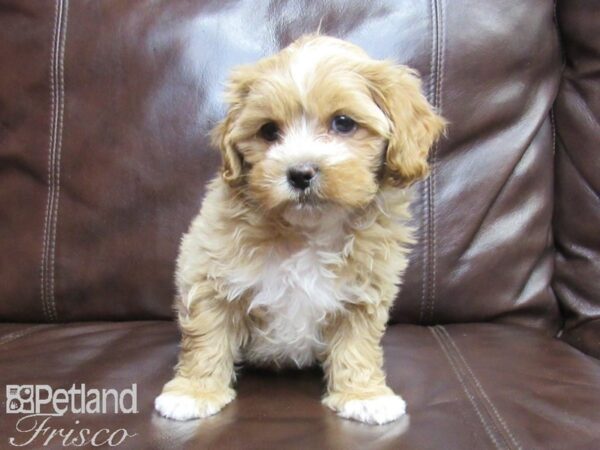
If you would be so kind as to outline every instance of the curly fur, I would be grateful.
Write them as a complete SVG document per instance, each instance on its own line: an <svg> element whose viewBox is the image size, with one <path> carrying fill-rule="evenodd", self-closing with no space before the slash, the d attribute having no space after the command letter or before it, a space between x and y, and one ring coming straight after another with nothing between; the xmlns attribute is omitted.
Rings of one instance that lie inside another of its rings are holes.
<svg viewBox="0 0 600 450"><path fill-rule="evenodd" d="M407 247L413 240L408 224L410 198L407 187L428 174L427 153L444 128L444 121L432 110L420 90L420 82L414 71L387 61L374 61L354 45L329 37L307 35L273 56L233 71L227 90L228 116L214 129L213 138L223 157L222 173L210 183L201 211L182 240L176 275L178 316L183 338L175 378L166 384L155 406L164 415L178 420L214 414L233 399L234 363L242 362L279 367L287 365L307 366L317 362L323 365L327 381L327 393L322 402L343 416L370 423L385 423L404 414L404 402L386 386L380 341L407 262ZM289 167L307 161L319 167L318 180L303 194L289 187L285 174ZM343 135L331 131L331 118L341 114L354 118L357 130ZM281 133L275 143L261 138L260 127L267 122L277 123Z"/></svg>

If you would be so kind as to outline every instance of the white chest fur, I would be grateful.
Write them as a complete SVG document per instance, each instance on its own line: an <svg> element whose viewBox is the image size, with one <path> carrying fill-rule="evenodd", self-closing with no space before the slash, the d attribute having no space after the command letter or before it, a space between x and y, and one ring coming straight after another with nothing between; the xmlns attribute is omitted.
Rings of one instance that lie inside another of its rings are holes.
<svg viewBox="0 0 600 450"><path fill-rule="evenodd" d="M321 330L330 313L342 308L343 302L347 300L344 286L332 270L333 264L340 260L345 242L343 223L336 215L325 220L319 221L319 226L305 232L305 241L300 248L292 251L281 246L274 246L265 255L258 273L245 273L241 268L231 279L238 289L250 292L249 314L261 318L255 322L259 324L252 329L250 342L245 352L245 359L259 364L294 365L301 367L312 364L315 360L317 352L323 348Z"/></svg>

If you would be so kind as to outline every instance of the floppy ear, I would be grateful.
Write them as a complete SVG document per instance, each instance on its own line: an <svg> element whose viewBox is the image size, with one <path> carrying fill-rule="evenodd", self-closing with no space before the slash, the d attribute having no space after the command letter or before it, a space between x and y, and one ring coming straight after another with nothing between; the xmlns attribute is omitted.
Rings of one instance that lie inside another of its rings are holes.
<svg viewBox="0 0 600 450"><path fill-rule="evenodd" d="M212 144L220 150L222 158L221 176L228 184L233 185L237 184L241 180L243 160L241 156L237 150L235 141L233 138L233 130L237 120L244 106L245 99L249 92L252 83L255 79L254 71L249 67L242 66L235 69L231 74L226 85L225 92L225 101L228 105L228 111L226 117L219 123L214 128L211 133Z"/></svg>
<svg viewBox="0 0 600 450"><path fill-rule="evenodd" d="M390 121L390 131L385 160L384 180L390 184L396 186L407 186L420 179L424 178L429 172L429 166L427 160L430 148L443 132L446 124L445 120L437 115L421 91L421 82L416 72L404 66L394 64L389 61L378 61L370 64L365 75L370 85L370 89L375 101Z"/></svg>

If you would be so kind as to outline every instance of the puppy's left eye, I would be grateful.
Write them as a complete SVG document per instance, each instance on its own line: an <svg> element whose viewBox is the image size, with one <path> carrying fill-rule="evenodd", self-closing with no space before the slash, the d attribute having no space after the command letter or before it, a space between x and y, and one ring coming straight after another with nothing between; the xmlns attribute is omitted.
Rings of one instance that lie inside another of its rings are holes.
<svg viewBox="0 0 600 450"><path fill-rule="evenodd" d="M338 115L333 118L331 124L331 129L335 132L339 134L348 134L352 132L356 129L357 124L351 117L344 115Z"/></svg>

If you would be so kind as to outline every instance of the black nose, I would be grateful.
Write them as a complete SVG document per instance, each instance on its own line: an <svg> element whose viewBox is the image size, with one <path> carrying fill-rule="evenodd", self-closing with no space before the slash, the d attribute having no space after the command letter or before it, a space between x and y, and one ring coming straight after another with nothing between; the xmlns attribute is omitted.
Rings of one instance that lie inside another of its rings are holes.
<svg viewBox="0 0 600 450"><path fill-rule="evenodd" d="M312 181L315 177L317 175L318 169L316 165L308 163L303 164L289 168L287 172L287 177L290 185L297 189L305 190L309 187Z"/></svg>

